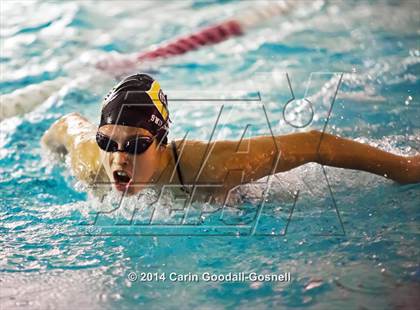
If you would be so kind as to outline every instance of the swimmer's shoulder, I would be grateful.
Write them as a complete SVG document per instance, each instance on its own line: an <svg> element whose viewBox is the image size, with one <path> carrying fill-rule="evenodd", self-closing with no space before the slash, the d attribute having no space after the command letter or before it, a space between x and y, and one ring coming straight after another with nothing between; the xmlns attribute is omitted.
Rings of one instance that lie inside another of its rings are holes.
<svg viewBox="0 0 420 310"><path fill-rule="evenodd" d="M273 149L273 142L272 137L266 136L259 136L251 138L238 140L217 140L213 142L199 141L192 140L183 142L177 142L178 148L182 150L181 165L186 170L186 178L187 182L202 183L213 183L222 184L223 190L229 189L233 187L249 181L258 179L268 174L273 164L273 160L276 153ZM183 143L186 146L182 147Z"/></svg>
<svg viewBox="0 0 420 310"><path fill-rule="evenodd" d="M227 195L228 191L239 183L234 179L237 175L231 175L226 166L226 158L227 154L231 154L236 151L238 141L220 140L215 142L211 142L195 140L188 140L186 141L175 141L177 149L180 154L180 166L185 184L189 185L193 184L197 186L194 191L194 200L216 203L223 203Z"/></svg>
<svg viewBox="0 0 420 310"><path fill-rule="evenodd" d="M220 160L222 159L225 152L229 152L233 149L234 141L220 140L216 142L211 142L196 140L179 140L175 142L180 158L180 164L187 183L191 183L195 182L198 174L201 174L197 181L210 182L218 180L222 178L222 174L227 173L219 168L222 166Z"/></svg>
<svg viewBox="0 0 420 310"><path fill-rule="evenodd" d="M77 142L79 138L92 134L95 130L95 126L85 118L78 113L71 113L65 115L61 117L51 125L49 129L46 131L41 139L41 145L53 151L61 150L61 151L66 153L71 152L75 142Z"/></svg>
<svg viewBox="0 0 420 310"><path fill-rule="evenodd" d="M73 174L79 179L90 184L98 180L105 181L106 175L103 170L99 148L97 145L95 136L96 136L97 127L87 119L78 113L71 113L62 117L53 124L47 131L42 138L41 143L53 152L60 152L68 155Z"/></svg>
<svg viewBox="0 0 420 310"><path fill-rule="evenodd" d="M96 182L102 182L107 180L106 174L103 168L101 156L99 148L97 145L94 134L92 135L85 135L79 139L72 152L70 156L70 160L71 166L73 172L77 178L86 182L92 184Z"/></svg>

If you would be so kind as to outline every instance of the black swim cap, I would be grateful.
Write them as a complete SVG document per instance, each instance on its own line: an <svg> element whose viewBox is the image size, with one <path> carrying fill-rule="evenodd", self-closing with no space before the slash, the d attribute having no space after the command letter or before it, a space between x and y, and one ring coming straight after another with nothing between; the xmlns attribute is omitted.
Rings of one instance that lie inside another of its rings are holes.
<svg viewBox="0 0 420 310"><path fill-rule="evenodd" d="M160 87L159 83L150 76L146 74L136 74L125 78L112 89L104 99L101 114L101 118L99 127L109 124L122 125L148 129L154 135L158 135L162 143L166 145L167 141L166 135L168 131L169 113L167 106L167 99Z"/></svg>

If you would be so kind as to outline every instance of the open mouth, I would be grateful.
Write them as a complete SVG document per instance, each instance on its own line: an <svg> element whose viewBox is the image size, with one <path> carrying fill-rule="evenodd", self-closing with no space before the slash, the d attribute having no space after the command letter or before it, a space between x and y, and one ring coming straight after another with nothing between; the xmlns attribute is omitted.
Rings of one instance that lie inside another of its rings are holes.
<svg viewBox="0 0 420 310"><path fill-rule="evenodd" d="M121 188L123 189L124 188L130 183L131 179L130 175L126 172L123 170L117 170L113 172L113 176L117 187L118 189Z"/></svg>

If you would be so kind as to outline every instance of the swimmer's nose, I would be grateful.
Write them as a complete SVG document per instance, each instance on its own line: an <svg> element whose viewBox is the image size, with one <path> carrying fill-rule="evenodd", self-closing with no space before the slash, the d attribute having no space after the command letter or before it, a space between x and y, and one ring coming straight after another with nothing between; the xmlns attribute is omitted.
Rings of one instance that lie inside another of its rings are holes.
<svg viewBox="0 0 420 310"><path fill-rule="evenodd" d="M129 160L129 154L125 152L116 152L112 155L114 155L114 160L115 164L123 166L128 164Z"/></svg>

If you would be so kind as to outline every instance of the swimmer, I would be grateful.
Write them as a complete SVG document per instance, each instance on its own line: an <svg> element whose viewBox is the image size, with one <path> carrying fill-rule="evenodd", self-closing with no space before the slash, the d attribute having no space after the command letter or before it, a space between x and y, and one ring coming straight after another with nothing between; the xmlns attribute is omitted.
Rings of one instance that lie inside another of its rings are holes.
<svg viewBox="0 0 420 310"><path fill-rule="evenodd" d="M334 167L361 170L380 175L404 184L420 182L420 155L410 156L395 155L365 144L314 130L307 132L276 136L261 136L248 139L249 152L237 152L239 141L217 141L209 143L198 141L167 141L169 115L167 99L156 80L145 74L137 74L125 78L112 89L103 102L99 128L77 113L72 113L64 116L55 122L44 134L41 141L43 146L54 152L68 155L73 173L77 178L90 184L103 183L112 184L115 190L128 195L135 195L147 186L160 187L164 185L172 185L198 200L212 197L218 201L225 198L229 191L238 185L254 181L268 175L286 171L311 162Z"/></svg>

